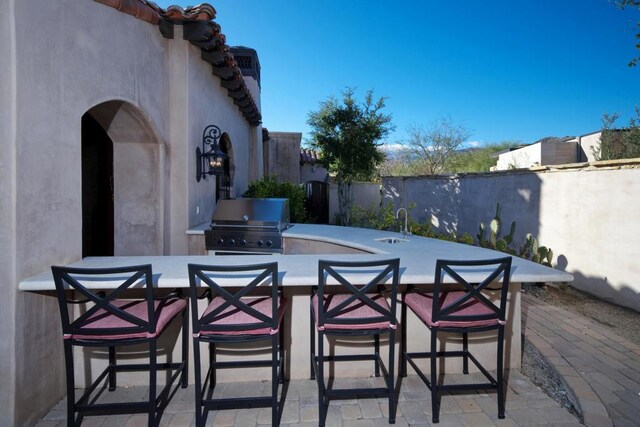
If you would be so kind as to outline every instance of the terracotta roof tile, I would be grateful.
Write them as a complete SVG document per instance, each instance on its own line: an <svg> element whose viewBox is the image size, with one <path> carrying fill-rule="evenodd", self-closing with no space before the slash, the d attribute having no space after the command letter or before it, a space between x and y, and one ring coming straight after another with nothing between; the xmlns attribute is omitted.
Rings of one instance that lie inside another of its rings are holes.
<svg viewBox="0 0 640 427"><path fill-rule="evenodd" d="M260 112L245 82L241 71L234 57L226 43L226 36L222 34L220 26L212 21L216 16L216 11L210 4L204 3L194 6L183 7L176 5L163 9L150 0L94 0L147 22L160 26L161 33L166 37L173 38L172 24L177 22L183 25L185 39L202 49L201 58L212 65L212 73L221 78L221 83L248 122L255 126L260 125L262 118Z"/></svg>
<svg viewBox="0 0 640 427"><path fill-rule="evenodd" d="M309 164L313 165L318 162L318 153L315 151L310 149L306 149L302 148L300 152L300 164Z"/></svg>
<svg viewBox="0 0 640 427"><path fill-rule="evenodd" d="M157 25L160 21L159 10L163 10L153 3L141 0L95 0L95 1L114 8L122 12L133 16L144 21L152 23Z"/></svg>
<svg viewBox="0 0 640 427"><path fill-rule="evenodd" d="M183 8L177 5L170 6L160 15L171 20L198 20L209 21L215 19L216 15L216 11L210 4L205 3L194 6L190 6Z"/></svg>

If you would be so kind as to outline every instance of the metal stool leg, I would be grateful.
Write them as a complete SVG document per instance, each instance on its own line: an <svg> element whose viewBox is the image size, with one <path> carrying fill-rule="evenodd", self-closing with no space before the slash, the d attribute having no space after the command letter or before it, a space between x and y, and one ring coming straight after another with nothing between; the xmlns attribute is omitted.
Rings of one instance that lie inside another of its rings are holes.
<svg viewBox="0 0 640 427"><path fill-rule="evenodd" d="M504 326L500 325L498 329L497 368L497 388L498 410L498 419L505 419L505 406L504 383L503 375L504 363L503 347L504 341Z"/></svg>
<svg viewBox="0 0 640 427"><path fill-rule="evenodd" d="M388 390L389 396L388 395L389 407L389 423L394 425L395 421L396 410L395 393L395 373L394 369L395 361L395 331L391 330L389 338L389 355L387 383Z"/></svg>
<svg viewBox="0 0 640 427"><path fill-rule="evenodd" d="M431 373L430 372L431 380L431 389L432 411L432 423L439 423L439 391L438 387L437 366L437 329L433 328L431 330L431 353L430 357Z"/></svg>

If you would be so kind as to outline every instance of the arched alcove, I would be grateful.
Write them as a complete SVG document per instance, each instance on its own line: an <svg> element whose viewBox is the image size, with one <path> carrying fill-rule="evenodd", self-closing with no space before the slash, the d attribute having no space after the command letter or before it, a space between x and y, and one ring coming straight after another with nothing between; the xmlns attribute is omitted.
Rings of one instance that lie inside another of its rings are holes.
<svg viewBox="0 0 640 427"><path fill-rule="evenodd" d="M222 175L218 176L216 179L216 201L222 199L226 199L234 197L233 190L233 180L235 172L235 165L232 145L229 137L227 133L223 133L220 140L220 148L227 156L224 163Z"/></svg>
<svg viewBox="0 0 640 427"><path fill-rule="evenodd" d="M108 101L92 107L84 115L83 122L94 123L99 129L94 128L92 132L83 132L82 142L83 150L96 144L100 127L112 145L112 159L104 158L100 155L92 160L83 158L83 182L86 176L95 175L96 182L109 181L110 193L104 191L98 194L98 204L109 209L109 204L105 197L112 197L111 206L111 226L103 220L90 220L86 218L89 213L85 211L85 199L91 198L95 192L91 187L91 182L83 183L83 240L91 240L88 236L96 233L104 235L110 232L112 241L112 255L163 255L163 166L164 162L163 147L148 119L138 107L123 101ZM96 165L102 165L94 173L84 172ZM111 177L105 177L104 173L110 173ZM98 145L106 143L97 140Z"/></svg>

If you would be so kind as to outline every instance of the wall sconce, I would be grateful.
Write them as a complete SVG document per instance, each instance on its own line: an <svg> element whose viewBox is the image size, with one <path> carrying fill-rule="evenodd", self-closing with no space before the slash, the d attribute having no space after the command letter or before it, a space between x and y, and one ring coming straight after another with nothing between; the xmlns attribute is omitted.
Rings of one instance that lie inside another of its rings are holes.
<svg viewBox="0 0 640 427"><path fill-rule="evenodd" d="M202 179L206 179L206 175L218 175L223 173L224 163L227 156L221 149L219 142L221 135L221 131L219 127L215 125L209 125L204 130L202 140L202 151L199 146L196 149L196 178L198 182Z"/></svg>

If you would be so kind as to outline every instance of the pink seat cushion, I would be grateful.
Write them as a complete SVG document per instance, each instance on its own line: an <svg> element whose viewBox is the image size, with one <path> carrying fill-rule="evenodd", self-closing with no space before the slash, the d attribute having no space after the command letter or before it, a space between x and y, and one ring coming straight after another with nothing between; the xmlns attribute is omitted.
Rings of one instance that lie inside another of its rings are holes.
<svg viewBox="0 0 640 427"><path fill-rule="evenodd" d="M151 338L158 335L168 324L174 317L180 313L187 307L187 303L185 299L174 298L165 300L155 300L154 303L156 318L156 325L155 332L149 335L146 331L134 333L119 333L118 329L138 326L128 321L120 318L102 309L99 310L82 325L82 329L89 331L106 328L113 330L112 334L91 335L83 334L74 334L70 337L64 338L83 339L116 340L121 339ZM147 303L146 300L113 300L112 305L116 306L128 313L144 321L148 321Z"/></svg>
<svg viewBox="0 0 640 427"><path fill-rule="evenodd" d="M405 298L404 302L428 327L480 327L496 325L499 323L498 318L483 320L459 320L461 321L442 320L434 323L432 319L433 301L433 293L428 293L417 292L415 293L408 293ZM461 306L459 310L450 313L450 315L461 316L496 315L496 313L479 300L472 298ZM441 308L446 307L463 297L466 293L463 291L457 291L453 292L443 292L440 297Z"/></svg>
<svg viewBox="0 0 640 427"><path fill-rule="evenodd" d="M216 316L214 320L208 325L217 326L244 326L261 322L263 321L233 306L229 306ZM278 311L277 329L272 331L270 327L264 327L252 329L216 331L209 331L201 330L201 335L268 335L278 333L282 319L286 310L287 302L286 298L280 296ZM244 297L240 299L254 309L271 318L272 314L272 297ZM215 297L208 306L203 314L205 316L223 304L226 301L221 297Z"/></svg>
<svg viewBox="0 0 640 427"><path fill-rule="evenodd" d="M367 323L367 319L381 316L382 314L359 300L355 300L342 310L334 319L362 319L362 323L351 324L324 323L324 330L376 330L393 328L390 322L386 321ZM324 295L324 312L329 311L344 301L352 295L349 294L337 294L333 295ZM384 310L389 312L390 308L386 298L380 294L366 294L370 298ZM318 295L316 294L313 298L314 315L316 326L318 323Z"/></svg>

